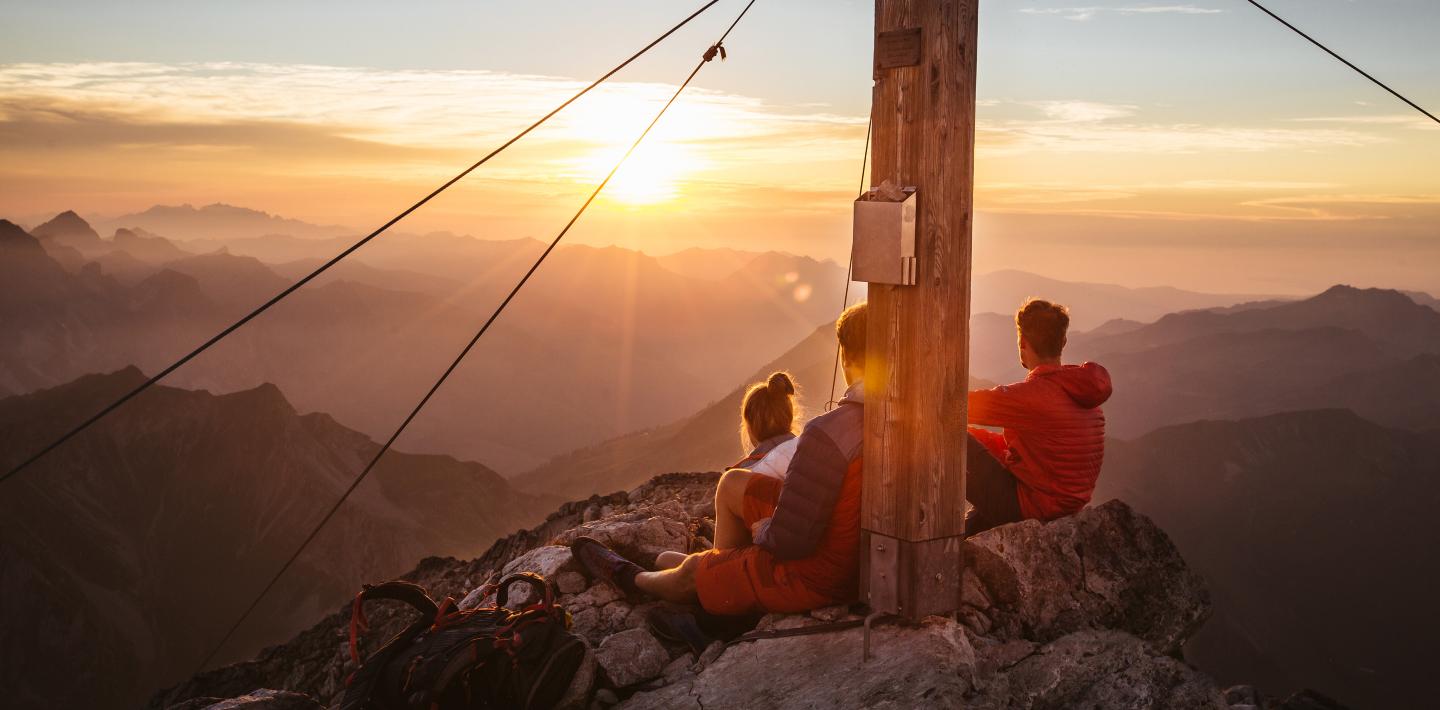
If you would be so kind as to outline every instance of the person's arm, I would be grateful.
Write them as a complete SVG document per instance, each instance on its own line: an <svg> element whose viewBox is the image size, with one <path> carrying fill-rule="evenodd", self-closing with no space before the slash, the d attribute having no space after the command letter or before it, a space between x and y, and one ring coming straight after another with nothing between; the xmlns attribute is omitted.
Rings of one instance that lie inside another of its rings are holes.
<svg viewBox="0 0 1440 710"><path fill-rule="evenodd" d="M1033 416L1033 407L1026 405L1026 390L1030 383L1021 382L983 390L977 390L969 392L967 417L969 424L1007 428L1024 428L1031 423Z"/></svg>
<svg viewBox="0 0 1440 710"><path fill-rule="evenodd" d="M972 426L968 428L968 433L986 449L992 456L1001 461L1005 460L1009 445L1001 433L996 432Z"/></svg>
<svg viewBox="0 0 1440 710"><path fill-rule="evenodd" d="M807 428L799 440L796 452L790 463L774 515L756 524L753 537L755 543L782 560L805 558L814 553L823 537L840 494L849 461L822 428Z"/></svg>

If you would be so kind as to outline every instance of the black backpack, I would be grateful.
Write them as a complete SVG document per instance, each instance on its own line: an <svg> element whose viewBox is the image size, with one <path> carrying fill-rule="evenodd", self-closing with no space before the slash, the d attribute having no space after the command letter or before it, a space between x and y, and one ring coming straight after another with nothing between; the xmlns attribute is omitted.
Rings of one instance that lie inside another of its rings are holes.
<svg viewBox="0 0 1440 710"><path fill-rule="evenodd" d="M386 599L406 602L419 611L422 616L369 657L348 680L339 710L440 710L512 708L539 710L552 707L563 697L586 654L585 642L570 632L569 613L555 605L552 586L537 574L521 573L504 578L498 586L496 606L459 611L450 597L439 605L418 585L398 580L367 587L354 599L350 629L352 656L358 664L357 635L366 628L363 606L364 601ZM541 600L514 612L506 607L511 582L527 582Z"/></svg>

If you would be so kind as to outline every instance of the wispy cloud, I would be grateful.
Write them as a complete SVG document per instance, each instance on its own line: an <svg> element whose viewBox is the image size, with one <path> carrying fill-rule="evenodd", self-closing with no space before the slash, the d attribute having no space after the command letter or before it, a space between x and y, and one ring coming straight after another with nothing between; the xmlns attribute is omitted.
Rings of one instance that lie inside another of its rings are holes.
<svg viewBox="0 0 1440 710"><path fill-rule="evenodd" d="M984 118L977 122L978 148L982 154L994 157L1041 153L1188 154L1211 152L1253 153L1282 150L1303 150L1370 145L1389 141L1387 137L1349 127L1305 127L1243 126L1145 121L1140 106L1073 100L1012 102L1006 107L1039 112L1037 117Z"/></svg>
<svg viewBox="0 0 1440 710"><path fill-rule="evenodd" d="M1434 220L1440 217L1440 195L1368 194L1311 194L1305 195L1255 200L1243 204L1278 211L1286 217L1330 221L1419 219Z"/></svg>
<svg viewBox="0 0 1440 710"><path fill-rule="evenodd" d="M1173 5L1093 6L1083 6L1040 8L1028 7L1019 9L1022 14L1056 16L1073 21L1087 21L1101 14L1132 15L1169 14L1203 15L1224 13L1223 9L1203 7L1187 4Z"/></svg>
<svg viewBox="0 0 1440 710"><path fill-rule="evenodd" d="M324 66L223 63L182 64L85 63L0 65L0 122L69 126L62 137L135 144L151 140L171 147L182 141L220 149L248 141L261 148L267 127L372 147L385 156L400 150L431 158L437 152L468 153L494 146L584 86L577 80L489 71L408 71ZM774 157L772 151L782 147L793 160L824 160L863 130L863 118L826 113L814 106L773 106L752 97L693 88L672 108L649 142L687 145L699 163L722 167L741 157ZM571 157L613 152L634 138L675 88L663 83L612 82L597 89L527 138L526 146L540 146L544 171L562 171L594 162ZM80 131L85 122L107 124L108 130Z"/></svg>
<svg viewBox="0 0 1440 710"><path fill-rule="evenodd" d="M1440 130L1440 125L1417 114L1382 114L1304 117L1290 120L1305 123L1320 123L1377 126L1392 126L1420 130ZM1356 102L1361 105L1369 105L1362 102Z"/></svg>
<svg viewBox="0 0 1440 710"><path fill-rule="evenodd" d="M1097 122L1132 116L1138 108L1132 105L1112 104L1073 100L1051 101L1031 102L1031 105L1040 109L1050 120L1069 122Z"/></svg>
<svg viewBox="0 0 1440 710"><path fill-rule="evenodd" d="M572 79L481 71L407 71L302 65L298 64L0 64L0 172L10 205L77 199L137 209L157 201L237 200L322 221L350 222L369 203L382 204L434 184L543 114L583 85ZM1277 166L1300 155L1355 156L1348 148L1396 142L1413 120L1399 115L1327 116L1260 122L1177 122L1160 106L1066 98L1018 100L986 97L977 126L977 205L999 211L1192 219L1198 218L1304 220L1383 212L1384 206L1325 207L1314 194L1362 192L1363 180L1338 185ZM844 229L865 131L865 117L838 114L819 104L783 105L733 93L693 89L676 105L634 160L662 168L683 162L674 190L697 199L677 203L677 214L707 213L707 218L776 220L796 230ZM456 212L524 224L579 199L675 89L663 83L628 82L606 86L576 104L461 186L474 191L450 203ZM1409 203L1383 203L1395 210L1422 209Z"/></svg>
<svg viewBox="0 0 1440 710"><path fill-rule="evenodd" d="M1309 205L1317 191L1341 189L1339 184L1310 181L1249 180L1216 178L1126 183L1088 183L1081 185L1063 181L992 182L980 184L978 200L988 210L998 212L1039 212L1137 217L1146 216L1168 219L1200 219L1229 218L1249 220L1280 219L1330 219L1331 215L1319 215L1298 209L1281 214L1274 211L1295 201ZM1219 214L1215 205L1234 204L1237 198L1246 200L1239 205L1255 208L1242 213ZM1221 197L1221 202L1209 201L1205 211L1194 211L1193 200L1197 197ZM1290 193L1288 197L1255 199L1255 195L1272 195ZM1192 211L1182 211L1178 206L1186 206ZM1294 196L1298 190L1307 197Z"/></svg>

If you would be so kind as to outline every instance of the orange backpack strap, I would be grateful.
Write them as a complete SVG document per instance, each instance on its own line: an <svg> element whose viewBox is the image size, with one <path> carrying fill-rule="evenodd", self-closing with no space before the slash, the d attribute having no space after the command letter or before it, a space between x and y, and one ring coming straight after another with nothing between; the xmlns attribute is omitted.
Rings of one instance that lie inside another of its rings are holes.
<svg viewBox="0 0 1440 710"><path fill-rule="evenodd" d="M420 612L422 619L434 620L440 609L424 588L416 584L400 580L395 580L377 585L365 585L362 590L352 601L349 629L349 648L352 659L359 664L359 639L362 633L368 630L368 622L364 613L364 602L372 600L385 599L405 602Z"/></svg>
<svg viewBox="0 0 1440 710"><path fill-rule="evenodd" d="M527 582L532 588L541 591L541 604L547 612L555 608L553 586L543 577L537 574L529 572L519 572L504 577L498 584L496 601L498 606L503 608L507 606L509 589L512 582Z"/></svg>

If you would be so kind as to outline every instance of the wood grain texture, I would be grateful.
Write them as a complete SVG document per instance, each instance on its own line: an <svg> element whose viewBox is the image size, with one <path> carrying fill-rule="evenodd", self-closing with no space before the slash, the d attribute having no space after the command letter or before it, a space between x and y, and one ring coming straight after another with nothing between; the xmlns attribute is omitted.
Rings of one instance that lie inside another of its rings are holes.
<svg viewBox="0 0 1440 710"><path fill-rule="evenodd" d="M865 468L862 524L865 529L907 541L922 541L962 535L963 527L970 294L977 0L876 0L876 29L878 33L916 27L922 28L921 62L915 66L875 70L873 101L873 185L887 180L919 188L916 245L918 276L916 286L870 285L866 381Z"/></svg>

